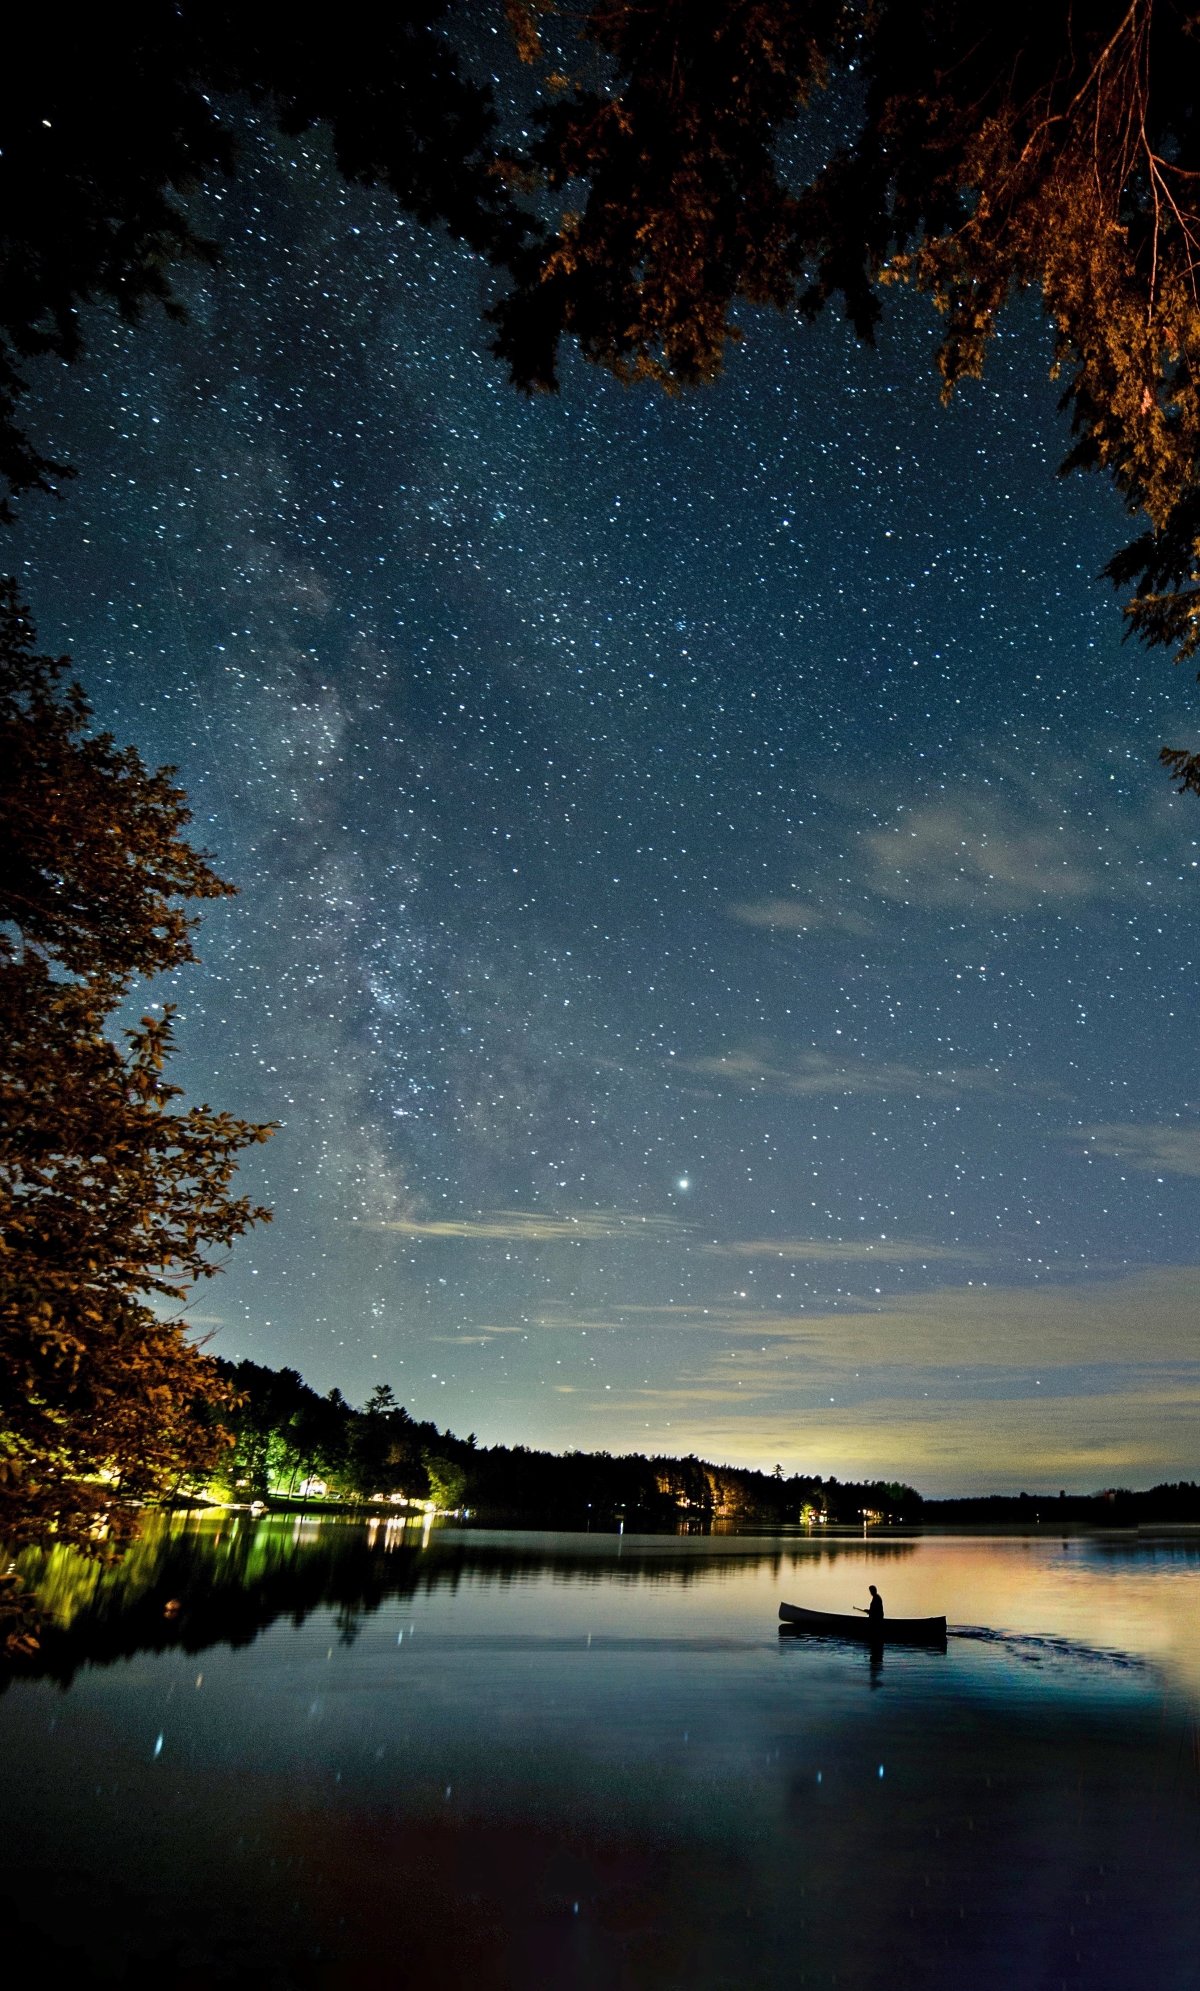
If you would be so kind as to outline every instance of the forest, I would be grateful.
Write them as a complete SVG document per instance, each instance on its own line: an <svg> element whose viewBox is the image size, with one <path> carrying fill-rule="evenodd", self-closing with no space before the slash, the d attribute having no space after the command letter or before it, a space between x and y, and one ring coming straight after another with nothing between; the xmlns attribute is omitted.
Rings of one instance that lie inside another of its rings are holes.
<svg viewBox="0 0 1200 1991"><path fill-rule="evenodd" d="M833 1477L765 1472L689 1458L577 1451L556 1454L520 1445L481 1447L473 1433L464 1438L412 1418L386 1383L377 1387L361 1410L352 1407L337 1388L321 1397L292 1368L274 1369L248 1361L218 1363L235 1401L220 1416L232 1442L216 1474L185 1476L177 1489L246 1504L399 1502L430 1504L440 1512L465 1512L482 1524L539 1520L559 1526L636 1527L757 1522L770 1525L914 1521L924 1506L919 1492L898 1482L843 1483Z"/></svg>
<svg viewBox="0 0 1200 1991"><path fill-rule="evenodd" d="M414 1420L387 1384L379 1384L361 1410L351 1406L337 1388L321 1397L292 1369L218 1361L234 1405L220 1414L231 1443L217 1476L185 1476L177 1491L266 1506L406 1502L441 1512L457 1512L485 1525L539 1521L560 1527L659 1528L666 1526L918 1524L944 1527L1085 1525L1114 1528L1200 1523L1200 1485L1182 1480L1139 1490L1120 1487L1079 1494L1058 1490L931 1499L899 1480L854 1482L811 1474L768 1473L698 1458L573 1450L558 1454L519 1445L482 1447L473 1432L462 1438L432 1422Z"/></svg>

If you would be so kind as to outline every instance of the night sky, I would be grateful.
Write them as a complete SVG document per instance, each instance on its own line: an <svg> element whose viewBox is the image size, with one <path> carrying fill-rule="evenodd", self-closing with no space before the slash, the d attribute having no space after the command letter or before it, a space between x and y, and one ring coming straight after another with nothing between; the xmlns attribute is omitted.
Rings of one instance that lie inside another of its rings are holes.
<svg viewBox="0 0 1200 1991"><path fill-rule="evenodd" d="M105 725L182 773L202 841L241 896L204 914L198 967L150 992L181 1007L176 1074L192 1098L283 1125L241 1176L276 1212L198 1292L189 1317L218 1354L286 1365L358 1402L385 1380L414 1413L485 1441L689 1453L784 1470L907 1478L926 1491L1144 1485L1200 1471L1196 1208L1200 1158L1194 990L1200 803L1172 794L1157 748L1196 742L1193 673L1128 644L1101 565L1133 528L1102 482L1054 475L1067 444L1035 304L1011 313L984 384L939 407L929 306L899 298L877 353L860 351L834 313L814 329L754 316L722 382L685 399L625 388L571 360L558 398L523 400L489 354L483 265L337 177L321 140L286 141L248 124L241 177L196 199L198 223L224 243L224 268L181 276L191 323L90 316L88 363L40 370L33 439L79 469L60 504L31 499L10 546L46 650L68 649Z"/></svg>

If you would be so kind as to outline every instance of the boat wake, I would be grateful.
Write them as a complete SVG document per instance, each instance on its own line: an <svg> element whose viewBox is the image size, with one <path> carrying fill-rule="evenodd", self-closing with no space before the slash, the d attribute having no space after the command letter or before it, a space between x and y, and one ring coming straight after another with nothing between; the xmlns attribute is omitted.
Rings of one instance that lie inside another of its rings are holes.
<svg viewBox="0 0 1200 1991"><path fill-rule="evenodd" d="M1018 1663L1036 1669L1065 1664L1075 1668L1086 1667L1099 1673L1145 1675L1155 1671L1153 1662L1144 1656L1117 1649L1097 1647L1063 1637L1014 1633L983 1626L949 1625L947 1636L950 1641L968 1641L996 1648Z"/></svg>

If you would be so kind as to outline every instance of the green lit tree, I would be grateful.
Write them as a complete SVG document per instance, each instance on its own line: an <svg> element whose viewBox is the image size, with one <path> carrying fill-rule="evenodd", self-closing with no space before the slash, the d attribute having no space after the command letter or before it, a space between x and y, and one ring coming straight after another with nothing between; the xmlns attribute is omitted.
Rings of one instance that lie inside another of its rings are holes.
<svg viewBox="0 0 1200 1991"><path fill-rule="evenodd" d="M448 1512L458 1509L462 1504L467 1482L467 1471L454 1459L427 1449L422 1456L428 1479L429 1496L441 1510Z"/></svg>

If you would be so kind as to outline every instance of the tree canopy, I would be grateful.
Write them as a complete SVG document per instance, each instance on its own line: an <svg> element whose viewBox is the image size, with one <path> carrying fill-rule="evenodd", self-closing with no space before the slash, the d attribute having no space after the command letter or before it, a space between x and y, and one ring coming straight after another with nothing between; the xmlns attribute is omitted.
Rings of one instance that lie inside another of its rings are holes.
<svg viewBox="0 0 1200 1991"><path fill-rule="evenodd" d="M166 1307L218 1268L214 1253L268 1213L230 1190L239 1153L271 1132L203 1105L180 1110L180 1090L163 1077L173 1035L170 1007L146 1015L118 1041L108 1032L135 979L192 959L192 921L176 902L225 895L230 889L182 836L190 816L169 767L149 772L134 751L89 728L90 708L63 660L41 657L12 583L0 584L0 1538L11 1544L50 1527L67 1540L86 1540L114 1497L161 1491L182 1471L211 1462L223 1442L216 1415L230 1397L215 1362L198 1351Z"/></svg>
<svg viewBox="0 0 1200 1991"><path fill-rule="evenodd" d="M43 456L25 433L20 414L30 360L47 354L74 361L85 349L82 306L104 299L132 320L152 301L181 316L171 282L172 265L185 258L213 260L216 250L194 230L182 198L208 175L229 173L237 162L233 127L221 100L235 94L268 112L285 132L296 134L322 122L331 130L338 168L349 179L385 187L417 219L440 225L494 259L510 253L532 224L515 207L497 164L496 120L489 91L466 78L461 59L441 31L449 0L408 0L396 8L346 0L334 24L268 0L194 0L184 6L141 0L118 11L78 5L27 12L21 23L20 55L0 72L0 477L11 495L51 487L67 470Z"/></svg>
<svg viewBox="0 0 1200 1991"><path fill-rule="evenodd" d="M1115 584L1133 589L1125 609L1133 632L1190 659L1200 646L1200 16L1178 0L1102 0L1083 10L1064 0L983 8L958 0L598 0L580 31L604 61L601 81L557 77L531 160L560 207L554 224L515 255L516 287L498 307L499 345L519 382L552 387L563 336L624 379L654 379L671 390L712 378L741 329L738 306L766 303L811 317L837 299L860 338L875 338L888 286L907 283L928 294L944 320L937 358L945 394L981 370L1003 307L1018 290L1038 291L1054 332L1054 367L1075 438L1063 467L1103 469L1145 528L1106 568ZM817 90L837 84L844 137L807 173L793 162L818 150L804 128ZM537 61L538 0L519 0L527 59ZM1174 755L1177 773L1196 787L1196 762Z"/></svg>
<svg viewBox="0 0 1200 1991"><path fill-rule="evenodd" d="M270 4L142 0L119 17L81 7L29 18L22 56L0 80L0 477L13 495L56 479L18 418L28 359L82 350L81 307L106 298L131 317L155 297L173 311L170 263L214 250L196 237L179 197L201 178L237 165L228 98L248 99L292 133L324 123L346 176L388 189L407 212L448 229L507 273L508 289L493 308L497 350L521 387L552 388L564 337L621 378L683 389L714 377L751 304L812 316L836 299L862 339L875 338L889 285L908 284L928 294L944 321L938 356L944 393L980 372L1003 306L1020 290L1038 291L1053 329L1055 370L1074 435L1063 467L1104 470L1141 529L1108 563L1133 634L1189 659L1200 649L1200 121L1196 11L1183 0L1023 0L983 9L967 0L601 0L568 19L547 0L412 0L388 10L349 0L331 36L314 17ZM530 77L522 145L505 143L491 83L473 80L471 53L503 18ZM1200 790L1200 756L1164 753L1182 785ZM819 92L834 92L835 110L816 112Z"/></svg>

